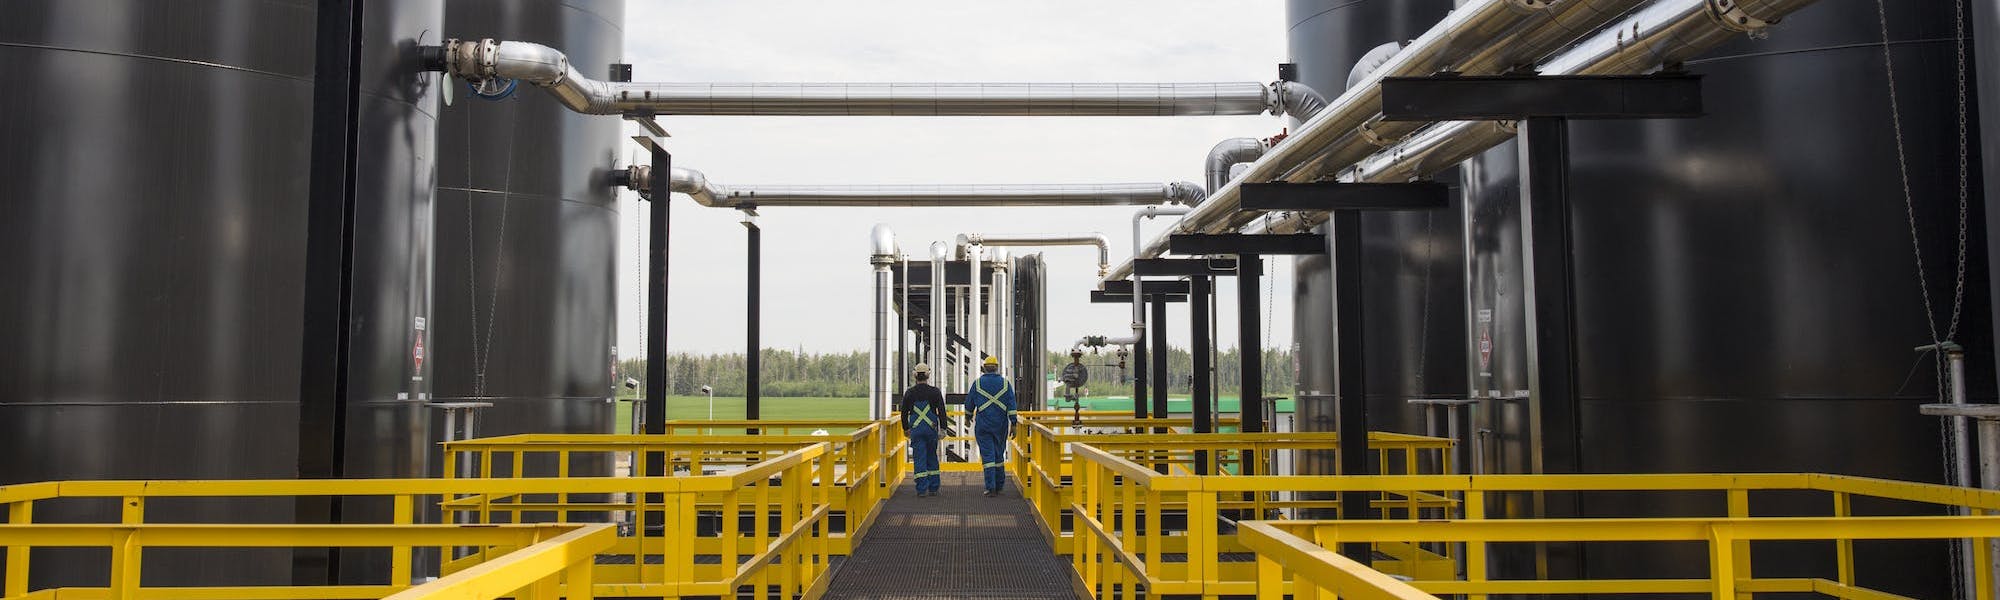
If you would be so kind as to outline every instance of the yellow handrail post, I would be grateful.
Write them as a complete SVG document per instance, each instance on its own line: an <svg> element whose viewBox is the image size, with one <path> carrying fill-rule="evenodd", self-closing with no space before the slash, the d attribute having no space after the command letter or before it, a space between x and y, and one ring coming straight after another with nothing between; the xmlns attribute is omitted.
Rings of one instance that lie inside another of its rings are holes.
<svg viewBox="0 0 2000 600"><path fill-rule="evenodd" d="M25 545L8 547L6 551L6 569L4 594L7 598L25 595L28 591L28 578L30 571L30 547ZM8 524L31 524L33 520L33 500L21 500L8 505Z"/></svg>
<svg viewBox="0 0 2000 600"><path fill-rule="evenodd" d="M1137 517L1140 491L1135 481L1127 478L1120 487L1123 497L1122 511L1120 521L1120 529L1122 533L1121 549L1128 553L1138 546L1138 537ZM1136 600L1136 587L1143 582L1136 575L1127 578L1123 596L1124 600Z"/></svg>
<svg viewBox="0 0 2000 600"><path fill-rule="evenodd" d="M741 535L740 526L741 516L740 512L741 488L734 488L723 493L723 502L721 512L722 519L720 531L722 541L721 562L724 573L730 573L739 563Z"/></svg>
<svg viewBox="0 0 2000 600"><path fill-rule="evenodd" d="M1974 585L1974 600L1993 600L1996 583L1993 578L1993 560L1991 538L1979 537L1971 538ZM1991 515L1994 511L1978 510L1972 514Z"/></svg>
<svg viewBox="0 0 2000 600"><path fill-rule="evenodd" d="M410 585L413 579L412 574L413 565L412 554L412 546L399 544L391 549L391 567L390 584L395 585ZM414 523L414 495L396 495L393 500L393 523L399 525L408 525Z"/></svg>
<svg viewBox="0 0 2000 600"><path fill-rule="evenodd" d="M128 496L121 499L121 524L135 525L144 523L144 515L146 499L140 496Z"/></svg>
<svg viewBox="0 0 2000 600"><path fill-rule="evenodd" d="M1189 538L1188 564L1189 580L1200 584L1202 597L1209 600L1216 596L1218 565L1217 494L1211 491L1199 490L1188 492L1188 520Z"/></svg>
<svg viewBox="0 0 2000 600"><path fill-rule="evenodd" d="M678 492L665 493L662 504L664 532L661 537L665 544L663 551L663 566L666 572L664 582L671 586L693 582L693 557L691 552L694 539L693 508L690 495Z"/></svg>
<svg viewBox="0 0 2000 600"><path fill-rule="evenodd" d="M1471 582L1483 582L1487 580L1487 544L1482 541L1472 541L1465 544L1464 558L1466 579ZM1478 490L1465 490L1461 497L1463 518L1469 521L1485 520L1485 492ZM1486 596L1482 594L1468 596L1468 600L1485 600Z"/></svg>
<svg viewBox="0 0 2000 600"><path fill-rule="evenodd" d="M1734 554L1735 544L1727 527L1719 525L1711 525L1709 543L1711 560L1712 596L1713 600L1725 600L1736 596L1735 584L1736 566Z"/></svg>
<svg viewBox="0 0 2000 600"><path fill-rule="evenodd" d="M140 541L140 531L136 528L124 528L115 533L112 551L109 591L111 600L137 600L141 581L142 548Z"/></svg>
<svg viewBox="0 0 2000 600"><path fill-rule="evenodd" d="M798 472L797 467L790 467L781 476L781 497L779 537L794 529L798 521L799 487L801 482L796 476ZM796 591L797 576L796 571L798 567L794 547L787 547L781 555L780 561L784 564L779 568L780 598L791 598Z"/></svg>
<svg viewBox="0 0 2000 600"><path fill-rule="evenodd" d="M1750 541L1746 540L1733 542L1731 552L1733 558L1732 571L1746 578L1752 578ZM1749 518L1750 512L1748 489L1738 489L1727 490L1728 513L1731 518ZM1736 596L1736 600L1751 600L1752 594L1748 592L1739 592Z"/></svg>
<svg viewBox="0 0 2000 600"><path fill-rule="evenodd" d="M754 482L753 535L759 548L767 545L772 537L769 522L771 503L770 480L767 478ZM759 569L753 580L757 595L762 596L768 594L768 588L772 581L770 569Z"/></svg>
<svg viewBox="0 0 2000 600"><path fill-rule="evenodd" d="M1837 574L1838 582L1843 585L1852 586L1855 582L1854 554L1853 543L1851 539L1836 539ZM1846 517L1851 516L1851 496L1844 492L1834 492L1833 496L1835 517Z"/></svg>
<svg viewBox="0 0 2000 600"><path fill-rule="evenodd" d="M565 479L570 477L571 452L564 450L557 453L557 477ZM557 494L557 500L559 507L556 512L557 522L565 523L569 522L569 511L567 507L570 499L570 494L565 492Z"/></svg>
<svg viewBox="0 0 2000 600"><path fill-rule="evenodd" d="M595 565L593 559L584 559L569 565L564 572L564 578L566 586L564 593L566 600L591 600L595 599L594 580L594 571Z"/></svg>
<svg viewBox="0 0 2000 600"><path fill-rule="evenodd" d="M1257 573L1257 587L1256 596L1257 600L1284 600L1284 569L1278 562L1260 552L1256 555Z"/></svg>

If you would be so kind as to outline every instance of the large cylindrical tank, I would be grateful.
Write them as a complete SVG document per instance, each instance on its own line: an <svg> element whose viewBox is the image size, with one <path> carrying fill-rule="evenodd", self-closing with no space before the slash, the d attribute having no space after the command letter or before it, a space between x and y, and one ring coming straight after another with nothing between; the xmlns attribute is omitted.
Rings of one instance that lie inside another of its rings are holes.
<svg viewBox="0 0 2000 600"><path fill-rule="evenodd" d="M300 472L300 395L308 194L313 144L315 2L49 0L10 3L0 24L0 76L18 91L0 102L0 224L0 277L10 287L0 300L0 483L85 479L296 478ZM416 43L435 40L444 23L441 1L368 3L362 22L355 132L352 323L344 474L357 477L418 476L424 472L427 382L412 355L429 312L431 194L437 79L414 71ZM146 586L208 581L266 585L290 581L290 552L179 553L148 560ZM162 502L147 507L149 521L290 521L293 502ZM35 586L103 585L102 552L37 551ZM37 516L51 520L116 518L115 507L37 506Z"/></svg>
<svg viewBox="0 0 2000 600"><path fill-rule="evenodd" d="M476 401L494 404L477 415L479 437L523 433L610 433L614 425L612 366L615 323L618 207L608 174L631 143L622 141L618 117L575 114L538 89L524 85L513 95L496 101L474 97L460 83L455 103L443 115L437 233L436 400L447 402ZM624 0L452 0L446 4L447 35L458 38L529 41L562 50L576 70L601 79L622 56ZM608 476L609 464L601 457L589 457L575 467Z"/></svg>
<svg viewBox="0 0 2000 600"><path fill-rule="evenodd" d="M1454 209L1417 213L1379 213L1364 215L1364 306L1371 317L1365 341L1368 353L1367 393L1371 429L1422 432L1421 411L1409 408L1406 399L1439 395L1462 395L1465 376L1460 345L1464 324L1460 221ZM1422 34L1453 7L1452 0L1292 0L1287 3L1290 60L1298 65L1300 81L1331 98L1345 90L1351 71L1367 52L1387 42L1405 42ZM1336 423L1332 270L1326 255L1307 255L1295 260L1294 347L1296 366L1296 427L1306 431L1335 431ZM1315 473L1336 472L1331 451L1301 455L1300 470Z"/></svg>
<svg viewBox="0 0 2000 600"><path fill-rule="evenodd" d="M1466 164L1474 327L1461 346L1485 403L1479 425L1494 431L1487 461L1498 472L1532 472L1538 455L1544 472L1827 472L1935 482L1944 479L1938 419L1918 415L1917 405L1937 398L1931 359L1911 350L1930 341L1900 180L1876 7L1872 0L1824 0L1789 17L1764 40L1740 39L1686 65L1702 76L1708 115L1694 120L1576 122L1570 134L1575 311L1581 399L1575 406L1541 405L1527 394L1530 365L1522 290L1518 157L1511 143ZM1952 316L1957 229L1958 158L1951 3L1893 2L1886 4L1911 188L1932 307L1941 330ZM1595 578L1700 576L1707 560L1699 548L1602 544L1550 553L1553 565ZM1947 597L1950 590L1945 543L1861 544L1861 585L1915 597ZM1589 494L1549 516L1714 515L1719 505L1702 496L1653 494L1644 499ZM1975 357L1992 356L1982 229L1969 229L1964 310L1956 339ZM1758 572L1832 577L1832 549L1822 544L1759 550ZM1754 505L1763 514L1826 514L1823 498L1773 496ZM1992 361L1969 360L1973 395L1993 395ZM1507 577L1532 573L1532 562L1497 564ZM1533 512L1523 497L1497 507L1514 515ZM1969 184L1980 186L1975 145ZM1493 353L1482 362L1477 345L1490 340ZM1973 200L1970 222L1981 223L1981 203ZM1529 433L1537 414L1543 427L1539 440Z"/></svg>

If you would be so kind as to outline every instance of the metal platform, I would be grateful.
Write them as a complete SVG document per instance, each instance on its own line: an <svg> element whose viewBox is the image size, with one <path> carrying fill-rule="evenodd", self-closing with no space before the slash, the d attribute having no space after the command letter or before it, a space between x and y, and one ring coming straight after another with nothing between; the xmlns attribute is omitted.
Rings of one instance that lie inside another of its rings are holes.
<svg viewBox="0 0 2000 600"><path fill-rule="evenodd" d="M988 498L981 495L980 473L945 473L940 497L917 498L911 485L906 482L887 503L873 528L836 573L824 597L838 600L853 599L902 600L963 598L1076 599L1068 562L1054 554L1035 523L1036 517L1012 480L1001 497Z"/></svg>

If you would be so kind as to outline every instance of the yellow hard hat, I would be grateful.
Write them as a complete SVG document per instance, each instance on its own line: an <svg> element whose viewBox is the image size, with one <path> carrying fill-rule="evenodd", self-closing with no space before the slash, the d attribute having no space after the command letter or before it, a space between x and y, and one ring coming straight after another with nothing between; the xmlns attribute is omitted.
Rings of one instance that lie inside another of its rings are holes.
<svg viewBox="0 0 2000 600"><path fill-rule="evenodd" d="M997 357L989 355L983 359L982 364L988 366L998 366L999 364Z"/></svg>

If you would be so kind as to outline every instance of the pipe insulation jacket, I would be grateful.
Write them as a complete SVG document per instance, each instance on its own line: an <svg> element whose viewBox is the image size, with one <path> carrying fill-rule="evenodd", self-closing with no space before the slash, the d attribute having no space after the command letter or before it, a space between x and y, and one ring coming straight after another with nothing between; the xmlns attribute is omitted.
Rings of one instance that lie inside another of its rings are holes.
<svg viewBox="0 0 2000 600"><path fill-rule="evenodd" d="M1240 187L1244 182L1315 181L1332 175L1343 181L1399 182L1433 174L1510 139L1515 133L1510 123L1486 121L1452 121L1435 124L1376 152L1377 137L1363 127L1376 108L1351 105L1358 96L1371 96L1379 108L1379 79L1384 75L1419 75L1406 70L1405 56L1443 42L1440 30L1461 29L1455 18L1501 0L1489 0L1454 12L1369 77L1370 81L1349 91L1256 162L1240 177L1215 190L1173 229L1153 238L1135 257L1154 257L1164 253L1171 233L1237 231L1257 220L1257 214L1240 210ZM1658 0L1540 64L1537 70L1543 74L1564 75L1636 74L1688 60L1734 36L1762 31L1788 14L1810 4L1814 0ZM1562 20L1543 19L1541 27L1569 31L1590 30L1587 21L1606 15L1611 1L1574 0L1556 7L1587 7ZM1319 213L1288 213L1244 231L1280 233L1303 230L1325 219ZM1530 30L1508 36L1507 40L1527 39L1550 44L1560 36ZM1129 259L1113 269L1106 279L1120 279L1129 274L1133 263Z"/></svg>
<svg viewBox="0 0 2000 600"><path fill-rule="evenodd" d="M700 171L675 166L671 171L670 191L685 194L703 206L731 208L744 206L767 207L927 207L1086 206L1188 204L1199 202L1206 194L1202 186L1188 182L1076 184L915 184L893 185L763 185L725 186L711 181ZM620 182L628 188L641 191L650 190L651 168L645 165L629 166Z"/></svg>
<svg viewBox="0 0 2000 600"><path fill-rule="evenodd" d="M616 82L591 79L575 70L561 51L531 42L452 39L426 52L437 57L432 67L474 82L510 78L544 88L571 111L588 114L815 116L1172 116L1281 114L1303 119L1325 102L1316 92L1295 82L1122 83L734 83Z"/></svg>

